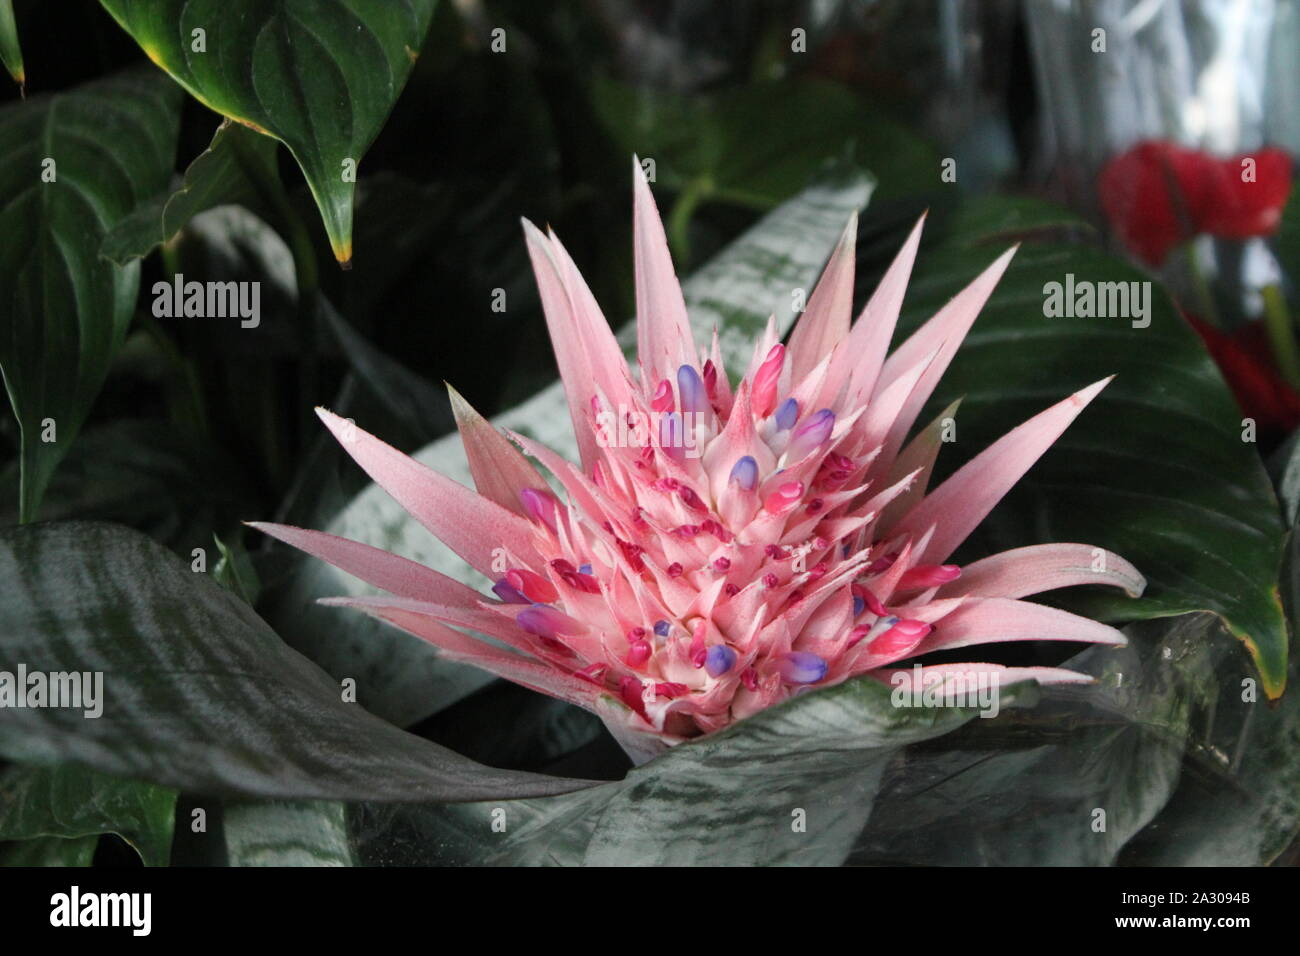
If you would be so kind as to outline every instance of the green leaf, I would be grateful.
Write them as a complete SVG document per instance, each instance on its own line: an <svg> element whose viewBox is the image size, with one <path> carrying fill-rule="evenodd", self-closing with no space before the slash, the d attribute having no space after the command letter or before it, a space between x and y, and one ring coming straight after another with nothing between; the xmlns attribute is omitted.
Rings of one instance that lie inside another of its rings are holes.
<svg viewBox="0 0 1300 956"><path fill-rule="evenodd" d="M88 836L77 838L45 837L11 843L0 848L0 867L87 867L91 866L98 842L99 836Z"/></svg>
<svg viewBox="0 0 1300 956"><path fill-rule="evenodd" d="M147 866L166 866L169 861L177 796L175 790L109 776L75 766L44 767L14 766L0 776L0 840L29 840L41 837L83 838L114 832L134 848Z"/></svg>
<svg viewBox="0 0 1300 956"><path fill-rule="evenodd" d="M173 86L157 76L133 71L53 96L37 97L0 109L0 273L6 280L0 299L0 369L21 430L22 485L20 511L22 521L33 521L53 471L73 442L121 344L135 304L139 282L138 267L117 267L98 256L103 235L138 205L165 187L174 159L180 98Z"/></svg>
<svg viewBox="0 0 1300 956"><path fill-rule="evenodd" d="M101 250L103 256L120 264L144 257L171 238L196 214L219 205L239 204L266 218L267 203L262 192L266 183L278 181L275 163L276 141L226 120L219 126L209 147L188 166L182 180L171 189L155 197L117 224L105 238Z"/></svg>
<svg viewBox="0 0 1300 956"><path fill-rule="evenodd" d="M1178 793L1152 827L1132 847L1126 861L1149 866L1252 866L1272 863L1300 834L1300 697L1294 689L1300 678L1300 654L1296 653L1295 634L1300 598L1300 537L1293 529L1282 580L1292 638L1288 673L1291 692L1269 706L1263 703L1240 664L1221 648L1206 666L1218 687L1192 741ZM1300 486L1300 458L1280 452L1279 492L1288 505L1288 521L1295 524L1295 489Z"/></svg>
<svg viewBox="0 0 1300 956"><path fill-rule="evenodd" d="M229 866L307 866L334 867L355 865L346 825L346 809L344 804L331 801L241 801L227 802L224 807L223 824Z"/></svg>
<svg viewBox="0 0 1300 956"><path fill-rule="evenodd" d="M769 81L737 87L706 95L681 95L630 86L598 76L592 90L594 108L623 150L653 160L657 184L679 192L695 190L697 200L713 200L765 210L796 194L831 157L850 158L870 167L880 184L876 199L887 199L931 189L938 176L938 156L913 133L880 115L845 87L823 80Z"/></svg>
<svg viewBox="0 0 1300 956"><path fill-rule="evenodd" d="M280 641L248 606L141 534L107 524L67 522L0 530L0 578L11 583L0 597L0 661L23 663L29 672L103 673L103 713L88 720L80 709L52 707L0 707L0 755L19 761L43 764L74 762L106 772L201 793L263 797L392 800L475 800L506 794L526 796L570 791L588 785L584 781L492 770L404 732L344 700L340 685Z"/></svg>
<svg viewBox="0 0 1300 956"><path fill-rule="evenodd" d="M1043 312L1049 282L1140 282L1148 277L1113 257L1088 246L1031 242L1022 246L920 418L925 421L960 396L956 446L940 454L938 468L946 474L1004 433L1079 388L1113 374L1116 378L997 509L960 555L976 556L1037 541L1080 541L1110 549L1132 561L1150 582L1139 601L1111 595L1070 596L1070 603L1090 614L1130 620L1210 610L1251 650L1270 698L1282 694L1287 666L1287 632L1277 588L1285 532L1269 480L1253 444L1242 441L1241 414L1208 355L1159 285L1151 283L1149 327L1135 327L1129 318L1048 318ZM995 198L968 203L953 217L946 235L918 257L897 341L928 317L1001 250L1002 201ZM983 242L990 226L997 240Z"/></svg>
<svg viewBox="0 0 1300 956"><path fill-rule="evenodd" d="M316 296L317 308L325 326L334 334L344 355L362 382L368 387L393 415L425 442L456 428L445 390L438 388L377 348L351 326L323 296Z"/></svg>
<svg viewBox="0 0 1300 956"><path fill-rule="evenodd" d="M363 857L374 862L443 862L509 865L545 863L611 865L833 865L842 862L869 816L882 775L904 746L951 732L976 717L975 709L895 706L892 688L868 677L793 698L705 738L678 746L628 773L627 778L577 793L547 799L400 809L359 821ZM426 855L384 859L400 833L420 833ZM1023 684L1001 690L1002 708L1034 701L1037 688Z"/></svg>
<svg viewBox="0 0 1300 956"><path fill-rule="evenodd" d="M15 81L21 87L25 85L25 70L11 0L0 0L0 61Z"/></svg>
<svg viewBox="0 0 1300 956"><path fill-rule="evenodd" d="M425 37L436 0L218 0L100 0L151 59L197 99L220 114L284 142L303 171L318 206L336 259L343 264L351 262L353 199L357 166L380 130L405 83Z"/></svg>
<svg viewBox="0 0 1300 956"><path fill-rule="evenodd" d="M1097 685L1045 688L1041 706L994 721L975 721L951 735L908 750L892 770L849 862L860 865L1110 866L1168 802L1178 782L1193 719L1200 719L1213 692L1213 674L1206 665L1216 651L1206 631L1217 623L1211 615L1201 614L1135 625L1126 630L1132 642L1125 648L1091 647L1062 665L1097 676ZM1238 647L1228 641L1221 646L1248 665Z"/></svg>
<svg viewBox="0 0 1300 956"><path fill-rule="evenodd" d="M232 545L225 544L220 537L214 537L219 553L219 558L212 572L214 580L227 590L239 597L250 606L255 606L261 591L261 585L257 573L247 552L237 539Z"/></svg>
<svg viewBox="0 0 1300 956"><path fill-rule="evenodd" d="M751 345L772 313L783 328L793 320L791 290L811 287L851 215L865 204L873 184L859 170L842 169L835 176L818 181L762 219L683 284L695 335L705 342L717 327L724 359L733 369L748 361ZM398 724L409 725L486 685L492 678L474 667L442 661L430 646L363 615L342 616L313 602L320 596L367 593L365 585L320 561L306 561L271 617L288 640L332 674L357 676L364 705ZM475 571L438 543L380 488L372 485L331 522L328 531L389 550L471 583L479 581ZM525 433L574 461L578 458L561 383L556 382L530 400L497 418L496 425ZM473 486L458 434L453 433L414 453L418 460L466 485ZM626 342L634 331L629 324L622 335Z"/></svg>

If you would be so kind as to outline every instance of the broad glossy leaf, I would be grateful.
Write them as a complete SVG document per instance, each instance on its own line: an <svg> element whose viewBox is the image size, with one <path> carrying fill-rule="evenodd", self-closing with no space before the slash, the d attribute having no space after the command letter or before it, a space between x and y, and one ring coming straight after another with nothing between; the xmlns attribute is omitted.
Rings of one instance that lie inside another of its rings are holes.
<svg viewBox="0 0 1300 956"><path fill-rule="evenodd" d="M0 61L15 81L22 87L25 83L25 69L11 0L0 0Z"/></svg>
<svg viewBox="0 0 1300 956"><path fill-rule="evenodd" d="M704 342L717 326L724 358L731 367L740 367L770 314L785 327L791 322L792 289L810 289L851 214L866 204L872 184L862 173L845 170L835 177L818 182L770 213L683 284L695 334ZM408 725L484 686L492 678L469 666L442 662L429 646L363 615L346 615L313 603L320 596L365 593L366 586L320 561L307 561L271 617L286 638L332 674L356 676L362 703L396 723ZM461 579L478 583L475 573L405 513L381 488L371 485L329 525L328 531L394 552ZM527 434L575 461L577 454L562 387L558 381L523 404L495 419L497 425ZM470 487L473 483L458 435L453 433L414 453L417 459Z"/></svg>
<svg viewBox="0 0 1300 956"><path fill-rule="evenodd" d="M583 787L584 781L492 770L404 732L344 700L340 685L283 643L243 602L138 533L107 524L67 522L0 530L0 578L11 583L0 597L0 660L25 664L29 672L102 672L104 713L91 720L80 709L54 708L0 708L0 754L15 760L43 764L75 762L108 772L208 794L296 798L412 800L474 800L499 795L551 794Z"/></svg>
<svg viewBox="0 0 1300 956"><path fill-rule="evenodd" d="M975 721L953 734L905 751L891 767L873 813L850 858L851 863L872 865L1055 866L1110 866L1168 802L1177 785L1194 722L1202 719L1215 690L1213 672L1206 666L1218 649L1206 631L1216 625L1210 614L1141 623L1127 629L1132 642L1125 648L1088 648L1064 665L1097 676L1096 686L1045 688L1041 705L1031 712L1016 712L996 721ZM1224 641L1242 673L1250 664L1238 646Z"/></svg>
<svg viewBox="0 0 1300 956"><path fill-rule="evenodd" d="M279 801L227 801L224 807L222 825L229 866L254 866L333 867L355 865L346 825L346 806L334 801Z"/></svg>
<svg viewBox="0 0 1300 956"><path fill-rule="evenodd" d="M382 126L405 83L425 37L436 0L100 0L151 59L195 97L216 112L284 142L303 171L318 206L336 258L346 265L352 258L352 205L357 167ZM203 31L201 51L195 31Z"/></svg>
<svg viewBox="0 0 1300 956"><path fill-rule="evenodd" d="M0 840L28 840L40 837L71 839L116 833L139 853L146 866L167 866L172 839L177 792L168 788L113 777L77 766L42 767L13 766L0 777Z"/></svg>
<svg viewBox="0 0 1300 956"><path fill-rule="evenodd" d="M263 216L268 205L262 191L279 182L275 164L276 142L226 119L218 128L209 147L188 166L181 181L175 187L153 198L119 223L105 238L101 251L105 257L120 264L146 256L155 248L169 239L197 214L219 205L240 204Z"/></svg>
<svg viewBox="0 0 1300 956"><path fill-rule="evenodd" d="M166 185L174 160L180 98L174 86L155 74L133 71L53 96L36 97L0 109L0 275L5 279L0 295L0 365L9 397L21 427L22 488L20 510L22 520L33 520L53 471L72 444L122 342L135 304L140 275L137 266L118 267L100 258L99 247L106 232Z"/></svg>
<svg viewBox="0 0 1300 956"><path fill-rule="evenodd" d="M1150 582L1141 600L1101 594L1068 600L1091 613L1132 620L1210 610L1251 650L1270 696L1278 696L1285 684L1288 638L1277 587L1284 533L1273 491L1254 445L1243 440L1241 414L1211 360L1158 284L1150 284L1149 327L1135 327L1131 317L1052 318L1043 314L1048 282L1145 282L1146 275L1089 246L1033 241L1023 244L922 415L923 422L960 396L956 441L939 456L938 470L946 474L1021 421L1080 387L1113 374L1117 376L995 512L965 551L971 557L1035 541L1080 541L1110 549L1134 563ZM1004 247L1005 215L1001 199L968 203L953 219L944 238L920 254L900 322L900 337L916 327ZM1000 238L983 241L991 227Z"/></svg>
<svg viewBox="0 0 1300 956"><path fill-rule="evenodd" d="M1215 685L1207 719L1199 722L1191 741L1178 793L1163 813L1126 854L1127 861L1144 865L1250 866L1270 863L1300 835L1300 697L1294 689L1300 678L1300 656L1296 649L1295 628L1300 600L1300 536L1292 531L1283 578L1283 591L1292 633L1289 673L1290 692L1272 706L1265 706L1238 662L1222 648L1207 663ZM1288 506L1288 521L1295 523L1295 489L1300 486L1300 456L1281 454L1283 468L1278 478L1279 491Z"/></svg>
<svg viewBox="0 0 1300 956"><path fill-rule="evenodd" d="M679 746L629 772L623 780L556 798L418 808L406 806L355 820L365 858L373 862L447 862L496 864L699 865L839 864L870 815L881 775L903 746L954 731L977 715L971 708L895 707L891 688L868 677L794 698L701 740ZM1033 702L1037 688L1019 685L1001 690L1001 708ZM412 854L412 843L422 843L423 858Z"/></svg>

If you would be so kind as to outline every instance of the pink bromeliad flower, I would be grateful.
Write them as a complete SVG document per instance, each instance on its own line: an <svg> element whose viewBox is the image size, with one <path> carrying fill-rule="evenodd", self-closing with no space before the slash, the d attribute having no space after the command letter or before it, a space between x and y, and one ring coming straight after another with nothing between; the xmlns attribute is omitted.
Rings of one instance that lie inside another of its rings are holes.
<svg viewBox="0 0 1300 956"><path fill-rule="evenodd" d="M595 711L635 759L721 728L802 692L866 675L898 684L918 679L912 667L892 667L930 652L1005 641L1052 640L1123 644L1122 634L1108 626L1020 598L1064 586L1104 583L1141 593L1144 579L1125 559L1084 544L1046 544L993 555L962 568L944 562L1106 383L1092 384L1016 428L927 494L927 481L942 441L933 427L904 442L920 411L1015 251L999 258L890 355L886 355L920 237L919 222L855 324L851 325L855 225L849 224L787 345L770 322L739 385L730 386L715 334L709 351L696 347L653 198L637 166L634 224L639 376L633 374L586 284L557 238L524 225L580 451L580 468L522 435L505 436L452 393L477 494L323 410L318 413L355 460L413 516L490 581L492 596L399 556L321 532L264 524L255 526L393 595L328 600L368 612L500 677ZM973 670L1007 681L1086 682L1087 676L1056 668L941 663L921 668L924 681ZM559 494L526 457L541 463L564 493Z"/></svg>

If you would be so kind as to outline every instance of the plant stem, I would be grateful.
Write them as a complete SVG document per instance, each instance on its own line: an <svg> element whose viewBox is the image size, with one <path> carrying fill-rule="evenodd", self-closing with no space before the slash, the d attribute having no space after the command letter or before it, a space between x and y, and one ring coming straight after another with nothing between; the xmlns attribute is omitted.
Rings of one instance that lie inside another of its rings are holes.
<svg viewBox="0 0 1300 956"><path fill-rule="evenodd" d="M671 247L679 269L685 268L689 258L689 225L697 206L712 190L712 181L706 177L699 177L690 181L678 197L670 213L667 228L667 232Z"/></svg>
<svg viewBox="0 0 1300 956"><path fill-rule="evenodd" d="M1222 323L1214 299L1213 292L1197 260L1195 244L1189 243L1184 246L1185 253L1192 282L1203 311L1203 317L1208 323L1217 328L1222 329Z"/></svg>
<svg viewBox="0 0 1300 956"><path fill-rule="evenodd" d="M1285 299L1278 284L1274 283L1264 287L1262 291L1264 306L1264 321L1275 362L1284 379L1292 388L1300 390L1300 349L1297 345L1294 326L1291 320Z"/></svg>

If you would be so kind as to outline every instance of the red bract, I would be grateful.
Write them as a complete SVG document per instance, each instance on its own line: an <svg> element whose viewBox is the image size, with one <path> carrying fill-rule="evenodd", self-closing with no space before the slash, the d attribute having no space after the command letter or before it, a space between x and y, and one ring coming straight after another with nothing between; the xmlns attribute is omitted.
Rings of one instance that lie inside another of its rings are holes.
<svg viewBox="0 0 1300 956"><path fill-rule="evenodd" d="M1154 267L1161 265L1172 247L1203 233L1236 240L1271 233L1276 229L1291 188L1291 158L1282 150L1267 148L1225 159L1163 141L1146 141L1113 158L1101 172L1098 189L1102 207L1113 229L1132 252ZM1243 162L1254 159L1253 175L1247 175Z"/></svg>

